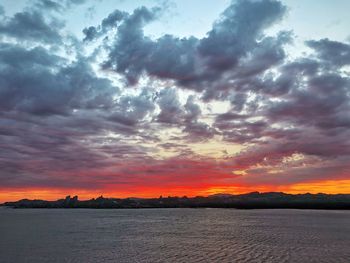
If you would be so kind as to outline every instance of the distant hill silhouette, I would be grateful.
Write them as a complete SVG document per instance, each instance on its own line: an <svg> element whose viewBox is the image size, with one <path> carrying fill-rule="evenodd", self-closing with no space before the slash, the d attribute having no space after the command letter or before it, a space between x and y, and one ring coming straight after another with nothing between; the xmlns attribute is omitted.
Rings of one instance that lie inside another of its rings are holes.
<svg viewBox="0 0 350 263"><path fill-rule="evenodd" d="M102 196L88 200L79 201L77 196L72 197L68 196L64 199L60 199L56 201L34 200L23 199L18 201L4 203L3 206L17 208L121 208L211 208L227 208L250 209L270 209L277 208L282 209L286 208L303 209L350 209L350 194L337 194L333 195L320 193L318 194L287 194L279 192L273 192L265 193L253 192L251 193L238 195L222 194L217 194L206 197L199 196L190 198L186 197L176 197L142 198L105 198Z"/></svg>

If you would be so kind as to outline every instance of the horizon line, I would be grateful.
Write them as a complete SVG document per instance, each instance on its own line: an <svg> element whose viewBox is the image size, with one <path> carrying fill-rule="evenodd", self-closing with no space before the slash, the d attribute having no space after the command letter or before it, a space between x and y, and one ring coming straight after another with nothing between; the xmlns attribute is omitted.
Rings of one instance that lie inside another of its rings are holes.
<svg viewBox="0 0 350 263"><path fill-rule="evenodd" d="M28 200L32 201L36 200L41 201L56 201L69 198L73 198L77 197L77 200L82 201L87 201L100 198L109 199L159 199L164 198L162 199L169 198L195 198L199 197L206 198L214 196L226 195L229 196L238 196L252 194L254 193L259 194L267 194L276 193L288 195L295 195L293 196L302 195L328 195L332 196L339 195L350 195L350 193L327 193L323 192L313 193L308 192L300 193L290 193L278 191L258 192L260 191L253 191L249 192L236 194L228 193L219 193L207 195L196 195L192 196L184 195L179 196L163 195L159 195L157 198L156 196L152 197L139 197L135 196L123 197L107 197L102 194L101 195L97 197L93 197L89 199L79 199L79 195L74 195L68 194L64 196L66 197L55 199L44 199L36 198L32 199L26 198L22 198L15 201L5 201L1 203L0 202L0 206L8 202L15 202L23 200Z"/></svg>

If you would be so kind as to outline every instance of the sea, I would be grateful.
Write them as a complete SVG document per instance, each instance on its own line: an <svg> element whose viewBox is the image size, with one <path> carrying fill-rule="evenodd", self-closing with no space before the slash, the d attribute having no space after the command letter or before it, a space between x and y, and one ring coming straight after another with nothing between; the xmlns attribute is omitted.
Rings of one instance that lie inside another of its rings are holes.
<svg viewBox="0 0 350 263"><path fill-rule="evenodd" d="M310 262L337 262L350 262L350 211L304 210L281 209L248 210L226 209L102 209L22 209L0 208L0 263L77 262L81 263L104 262L182 262L186 263L193 262Z"/></svg>

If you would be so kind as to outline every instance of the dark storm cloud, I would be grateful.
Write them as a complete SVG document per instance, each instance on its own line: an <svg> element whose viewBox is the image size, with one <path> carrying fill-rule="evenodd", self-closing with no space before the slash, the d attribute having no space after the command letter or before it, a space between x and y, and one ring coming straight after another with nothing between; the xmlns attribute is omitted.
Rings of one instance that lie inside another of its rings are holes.
<svg viewBox="0 0 350 263"><path fill-rule="evenodd" d="M35 7L39 9L40 10L50 11L63 12L72 7L76 5L80 5L85 3L87 1L85 0L62 0L58 1L52 0L36 0L35 3Z"/></svg>
<svg viewBox="0 0 350 263"><path fill-rule="evenodd" d="M172 35L165 35L156 40L152 40L143 34L143 25L154 20L157 16L159 9L151 9L144 8L136 9L134 13L123 19L117 29L115 40L110 47L108 59L104 64L105 69L110 68L125 76L130 84L135 84L143 72L162 79L173 79L181 86L200 91L206 90L205 96L209 98L214 97L217 89L225 89L228 85L219 81L225 73L230 72L230 75L234 74L234 70L241 71L241 74L250 75L262 72L271 66L282 61L285 56L282 46L290 39L288 33L280 33L276 38L263 36L263 31L281 18L287 9L278 1L239 1L229 6L222 14L220 19L214 23L212 30L208 32L207 37L200 39L194 37L184 38L179 38ZM94 27L85 30L87 39L92 35L96 35L98 31Z"/></svg>
<svg viewBox="0 0 350 263"><path fill-rule="evenodd" d="M169 125L175 127L182 128L183 133L187 134L186 139L193 142L196 141L206 140L207 139L213 137L216 132L215 129L211 128L208 124L199 120L199 119L202 114L201 110L199 106L195 101L195 97L192 95L188 96L186 103L184 105L180 103L179 97L176 89L170 88L164 88L158 95L157 103L158 103L160 109L160 113L156 116L156 121L161 123L165 125Z"/></svg>
<svg viewBox="0 0 350 263"><path fill-rule="evenodd" d="M59 29L61 28L61 24L56 21L48 21L43 14L35 10L25 11L14 14L14 16L9 18L7 17L0 22L0 34L15 38L22 41L33 41L54 44L58 44L62 42L61 37L59 33Z"/></svg>
<svg viewBox="0 0 350 263"><path fill-rule="evenodd" d="M49 0L40 0L36 1L36 6L40 9L51 10L55 11L60 12L64 10L64 6L60 3L55 1Z"/></svg>
<svg viewBox="0 0 350 263"><path fill-rule="evenodd" d="M10 44L2 44L0 48L0 139L1 151L0 162L2 186L63 186L68 187L78 182L78 186L88 187L87 181L91 179L79 179L80 174L117 164L116 159L145 157L145 150L140 146L132 146L108 136L111 132L126 139L134 135L152 139L147 130L140 134L138 125L148 114L154 110L153 93L145 89L137 95L120 95L117 99L113 99L121 90L113 86L109 80L97 77L86 60L80 58L76 61L70 62L56 55L49 54L47 50L41 47L29 49Z"/></svg>
<svg viewBox="0 0 350 263"><path fill-rule="evenodd" d="M0 89L1 110L9 111L14 110L40 115L61 114L68 114L75 109L82 109L107 108L111 106L112 102L111 96L117 91L111 84L109 80L97 78L92 71L91 67L84 60L80 60L71 64L66 64L64 60L58 56L49 54L46 49L39 47L31 49L26 49L19 46L7 44L2 44L0 47L0 63L1 67L0 76L0 80L1 84Z"/></svg>
<svg viewBox="0 0 350 263"><path fill-rule="evenodd" d="M348 44L324 39L317 41L307 41L307 45L315 50L311 55L288 62L277 66L278 72L261 75L257 72L242 78L245 74L243 70L232 82L235 88L227 93L227 98L231 103L231 110L216 117L213 125L226 141L249 145L247 149L233 156L232 165L239 169L246 169L247 174L240 181L253 183L255 179L258 183L273 184L294 183L331 178L346 178L349 171L348 165L344 165L343 161L349 159L350 152L348 150L350 146L349 136L350 90L350 79L348 73L344 72L342 67L348 65ZM274 174L268 174L274 166L286 168L285 158L294 154L302 154L304 157L297 168L290 168ZM250 94L254 94L254 98L248 98ZM264 168L251 168L256 166Z"/></svg>
<svg viewBox="0 0 350 263"><path fill-rule="evenodd" d="M331 65L340 66L349 65L350 63L350 46L349 44L336 41L332 41L328 39L322 39L317 41L313 40L307 41L306 44L311 48L317 51L318 53L318 58L319 58L325 62L328 66L333 66Z"/></svg>
<svg viewBox="0 0 350 263"><path fill-rule="evenodd" d="M258 38L262 37L263 30L267 28L280 19L285 12L285 8L280 2L274 1L238 1L237 3L230 6L222 13L221 19L214 23L213 29L207 33L207 37L201 40L198 48L200 54L208 60L206 62L212 70L221 72L224 70L233 68L243 56L256 47Z"/></svg>
<svg viewBox="0 0 350 263"><path fill-rule="evenodd" d="M142 147L132 146L108 136L111 133L125 136L124 139L139 133L138 128L134 126L153 110L152 93L146 90L135 96L120 94L120 89L114 86L109 79L97 76L90 64L89 59L79 54L68 59L54 52L51 47L62 42L70 42L59 35L54 23L46 23L50 20L34 8L16 14L12 17L5 20L1 25L2 32L12 37L13 41L0 43L0 144L2 150L0 154L1 186L15 187L28 186L69 186L79 182L79 186L88 187L86 178L80 179L79 173L111 166L111 159L120 158L131 155L135 158L145 151ZM144 136L152 139L146 130L140 137ZM30 48L26 44L26 40L31 41ZM131 121L134 127L127 127ZM117 115L123 119L116 120ZM77 42L77 49L81 48ZM56 6L47 6L48 9ZM111 148L106 148L107 143Z"/></svg>
<svg viewBox="0 0 350 263"><path fill-rule="evenodd" d="M109 117L109 120L117 122L123 124L127 126L134 126L138 123L142 121L146 116L151 114L155 110L155 106L153 102L153 93L147 89L143 89L139 95L133 96L121 96L116 103L115 107L112 113Z"/></svg>
<svg viewBox="0 0 350 263"><path fill-rule="evenodd" d="M328 60L320 61L313 60L310 58L306 58L286 64L281 69L279 79L286 79L286 92L280 97L282 100L268 103L261 112L271 123L284 123L281 125L294 125L299 131L299 135L290 138L285 136L282 138L292 141L297 140L303 142L302 135L309 133L313 133L319 140L314 142L314 147L308 143L306 144L310 150L300 145L294 150L296 151L319 155L328 153L327 149L323 148L324 145L330 149L338 148L341 155L342 145L347 143L347 139L342 137L350 131L347 128L349 124L349 114L350 110L349 99L349 77L341 74L335 63L330 69ZM338 137L343 138L336 143L330 138ZM316 53L316 57L322 57L323 51L319 51L321 53ZM273 82L269 82L270 86L269 90L274 87ZM321 150L316 152L311 149L316 147ZM289 134L283 130L279 133ZM266 89L262 89L265 93Z"/></svg>
<svg viewBox="0 0 350 263"><path fill-rule="evenodd" d="M0 5L0 16L3 16L5 14L5 10L4 10L3 6Z"/></svg>
<svg viewBox="0 0 350 263"><path fill-rule="evenodd" d="M111 48L109 56L118 60L117 64L111 60L105 62L103 66L106 69L111 67L119 73L123 73L127 78L130 83L135 83L144 69L144 64L146 61L148 54L151 50L153 45L151 40L143 35L143 26L147 23L155 19L159 9L157 8L150 10L144 7L135 10L132 14L127 17L119 27L118 34L119 36L115 42L115 46Z"/></svg>
<svg viewBox="0 0 350 263"><path fill-rule="evenodd" d="M141 146L127 144L127 139L138 133L136 129L129 129L117 122L108 120L109 115L100 111L95 112L90 109L80 111L69 116L54 115L49 117L41 117L33 115L26 115L16 112L2 113L0 119L0 145L2 149L0 156L0 162L2 186L54 186L55 182L62 186L71 187L68 185L79 187L84 186L86 181L93 185L90 181L94 178L92 172L97 173L113 165L123 164L126 158L130 161L140 162L146 159L145 152L151 152L151 149L146 149ZM122 138L109 137L112 132ZM80 178L85 175L89 177ZM15 179L11 174L16 175Z"/></svg>
<svg viewBox="0 0 350 263"><path fill-rule="evenodd" d="M317 126L318 128L328 130L334 128L347 127L349 119L346 117L350 111L349 98L349 92L350 78L342 76L338 73L321 71L319 74L304 75L307 77L307 81L298 81L296 76L293 80L299 82L294 84L294 88L285 96L283 101L272 103L268 106L268 110L266 114L272 121L285 121L299 125Z"/></svg>
<svg viewBox="0 0 350 263"><path fill-rule="evenodd" d="M253 89L261 94L265 99L258 99L263 105L255 111L241 118L241 115L230 113L219 115L216 119L215 125L224 136L226 140L242 143L256 143L237 155L233 158L234 165L244 169L248 169L245 181L256 180L262 183L273 184L302 182L327 178L346 178L349 170L349 166L337 160L348 160L350 155L349 127L350 97L350 77L342 71L342 66L346 64L346 44L335 42L329 46L329 41L322 40L312 42L316 52L309 57L300 59L287 63L280 67L279 76L273 79L260 79L252 85ZM301 162L304 166L287 170L272 175L268 172L271 166L281 166L285 168L284 158L294 154L303 154L304 158ZM247 122L249 118L258 116L264 119L263 126L256 126L260 122ZM340 59L333 63L328 57L332 52ZM284 92L280 92L280 80L284 80ZM249 169L257 165L268 168L258 169ZM334 43L341 50L332 50ZM257 174L265 174L263 178L259 179ZM278 98L278 100L271 100L271 98Z"/></svg>
<svg viewBox="0 0 350 263"><path fill-rule="evenodd" d="M119 22L125 18L128 14L126 12L118 11L120 10L115 10L114 12L110 14L107 18L103 19L101 23L102 24L97 27L91 26L87 28L84 29L83 32L85 35L84 41L90 41L104 34L109 30L117 26Z"/></svg>
<svg viewBox="0 0 350 263"><path fill-rule="evenodd" d="M182 106L179 100L178 94L176 90L177 89L166 88L161 91L159 95L158 103L160 108L160 112L157 118L157 121L164 123L172 124L171 123L175 124L181 122L181 118L183 117L184 113Z"/></svg>
<svg viewBox="0 0 350 263"><path fill-rule="evenodd" d="M208 125L208 124L204 122L199 120L199 119L202 115L201 109L195 101L195 97L191 94L187 99L185 106L184 104L185 114L184 118L185 126L185 127L183 131L187 133L188 134L187 139L187 140L192 141L204 141L209 138L211 138L216 134L217 134L216 130Z"/></svg>
<svg viewBox="0 0 350 263"><path fill-rule="evenodd" d="M293 133L290 133L288 138L280 140L270 140L240 153L234 160L235 163L241 166L248 167L259 163L271 165L280 164L283 158L291 155L297 153L303 154L307 156L315 156L328 161L341 156L349 156L350 152L349 147L350 143L346 138L346 134L335 137L327 136L320 134L311 133L313 129L307 129L308 132L296 133L295 141L291 140ZM318 175L309 175L313 177Z"/></svg>

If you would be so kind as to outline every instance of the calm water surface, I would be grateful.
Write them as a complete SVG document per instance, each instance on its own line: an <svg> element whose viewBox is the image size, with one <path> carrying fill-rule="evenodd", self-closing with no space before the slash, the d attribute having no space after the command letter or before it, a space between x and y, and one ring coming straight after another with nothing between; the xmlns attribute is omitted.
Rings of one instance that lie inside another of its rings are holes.
<svg viewBox="0 0 350 263"><path fill-rule="evenodd" d="M22 263L27 262L131 262L271 262L350 262L350 211L283 210L245 210L223 209L140 209L124 210L56 209L52 210L38 209L12 209L0 208L0 262Z"/></svg>

